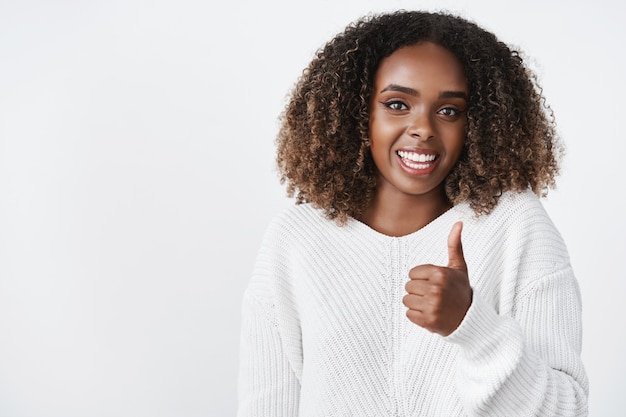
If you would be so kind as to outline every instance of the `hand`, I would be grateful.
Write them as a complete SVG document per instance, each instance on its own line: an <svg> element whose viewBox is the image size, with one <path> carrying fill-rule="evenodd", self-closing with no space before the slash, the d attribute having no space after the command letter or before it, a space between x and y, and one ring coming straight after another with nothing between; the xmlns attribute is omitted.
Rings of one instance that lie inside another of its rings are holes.
<svg viewBox="0 0 626 417"><path fill-rule="evenodd" d="M404 296L403 303L408 308L407 317L416 324L432 332L445 336L449 335L459 326L470 306L472 301L472 289L469 282L467 267L462 250L461 236L463 224L457 221L453 226L448 238L448 247L449 259L447 267L443 267L432 265L422 265L412 268L409 272L410 280L405 287L408 294Z"/></svg>

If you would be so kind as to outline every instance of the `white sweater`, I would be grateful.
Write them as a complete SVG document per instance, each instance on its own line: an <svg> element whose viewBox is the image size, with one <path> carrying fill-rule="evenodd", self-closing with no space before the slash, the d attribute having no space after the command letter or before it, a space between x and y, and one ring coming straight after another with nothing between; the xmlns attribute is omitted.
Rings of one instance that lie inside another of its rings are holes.
<svg viewBox="0 0 626 417"><path fill-rule="evenodd" d="M587 416L588 381L581 359L581 297L564 242L534 193L505 193L492 213L477 218L466 203L456 206L420 230L404 237L388 237L353 219L341 227L323 217L322 212L306 204L289 208L274 220L266 233L249 286L244 294L239 389L239 417L337 417L570 416ZM447 238L454 221L464 221L462 241L474 294L472 304L460 326L447 338L431 333L408 320L402 299L410 268L422 264L447 265Z"/></svg>

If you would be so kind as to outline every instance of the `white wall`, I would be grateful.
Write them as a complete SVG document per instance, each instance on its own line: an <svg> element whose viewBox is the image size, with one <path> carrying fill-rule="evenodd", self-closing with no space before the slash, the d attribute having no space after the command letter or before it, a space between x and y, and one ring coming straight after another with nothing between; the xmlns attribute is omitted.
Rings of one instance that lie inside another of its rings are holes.
<svg viewBox="0 0 626 417"><path fill-rule="evenodd" d="M568 244L581 285L584 304L584 358L591 379L591 415L610 416L626 406L621 390L626 382L623 299L626 288L623 262L626 246L623 159L626 152L621 101L626 97L624 46L626 34L622 20L626 8L617 1L418 1L366 0L301 2L272 0L213 3L200 0L0 1L0 417L234 416L240 300L266 223L287 201L273 169L273 139L286 94L318 46L362 13L400 8L447 8L475 20L533 57L569 150L558 191L545 202Z"/></svg>

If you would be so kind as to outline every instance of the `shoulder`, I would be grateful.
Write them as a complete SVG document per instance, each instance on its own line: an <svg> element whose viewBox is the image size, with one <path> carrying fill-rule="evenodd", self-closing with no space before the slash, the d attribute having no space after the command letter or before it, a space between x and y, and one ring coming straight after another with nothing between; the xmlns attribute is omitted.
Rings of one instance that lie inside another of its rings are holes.
<svg viewBox="0 0 626 417"><path fill-rule="evenodd" d="M266 236L270 235L279 235L284 237L295 236L306 234L323 227L327 227L332 222L325 218L324 213L309 203L295 204L284 209L275 215L267 227Z"/></svg>
<svg viewBox="0 0 626 417"><path fill-rule="evenodd" d="M509 191L503 193L492 212L479 218L477 223L482 223L484 227L491 225L492 227L503 228L509 230L524 229L528 231L533 230L545 230L556 231L553 223L545 209L539 197L530 190L526 190L521 192Z"/></svg>
<svg viewBox="0 0 626 417"><path fill-rule="evenodd" d="M521 221L530 217L538 216L542 217L547 216L540 198L530 190L526 190L521 192L513 191L508 191L502 194L498 203L494 209L493 213L497 218L497 216L509 218L511 217L516 220Z"/></svg>
<svg viewBox="0 0 626 417"><path fill-rule="evenodd" d="M263 239L261 248L262 252L271 251L288 258L304 248L329 239L339 232L340 227L333 221L326 218L323 211L308 203L296 204L285 208L274 216L267 227Z"/></svg>
<svg viewBox="0 0 626 417"><path fill-rule="evenodd" d="M531 191L527 190L522 192L505 192L492 212L478 218L474 224L483 241L489 241L493 245L499 245L510 254L514 253L526 259L531 259L538 264L543 264L543 268L551 269L569 264L569 258L565 244L560 233L545 209L539 197Z"/></svg>
<svg viewBox="0 0 626 417"><path fill-rule="evenodd" d="M325 221L321 213L308 204L288 206L276 214L269 223L266 229L257 254L252 276L249 282L246 294L258 300L268 300L275 299L277 288L284 288L290 285L293 269L297 267L300 256L299 242L304 241L319 224Z"/></svg>

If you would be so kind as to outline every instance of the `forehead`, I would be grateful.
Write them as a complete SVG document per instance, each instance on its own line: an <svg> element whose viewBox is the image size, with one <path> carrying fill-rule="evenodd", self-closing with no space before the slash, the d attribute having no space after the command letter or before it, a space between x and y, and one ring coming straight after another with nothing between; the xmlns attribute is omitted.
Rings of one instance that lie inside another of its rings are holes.
<svg viewBox="0 0 626 417"><path fill-rule="evenodd" d="M391 83L405 85L412 85L423 82L445 84L447 88L467 90L467 83L462 64L454 54L442 46L429 42L422 42L417 44L400 48L389 56L382 60L375 77L377 85Z"/></svg>

